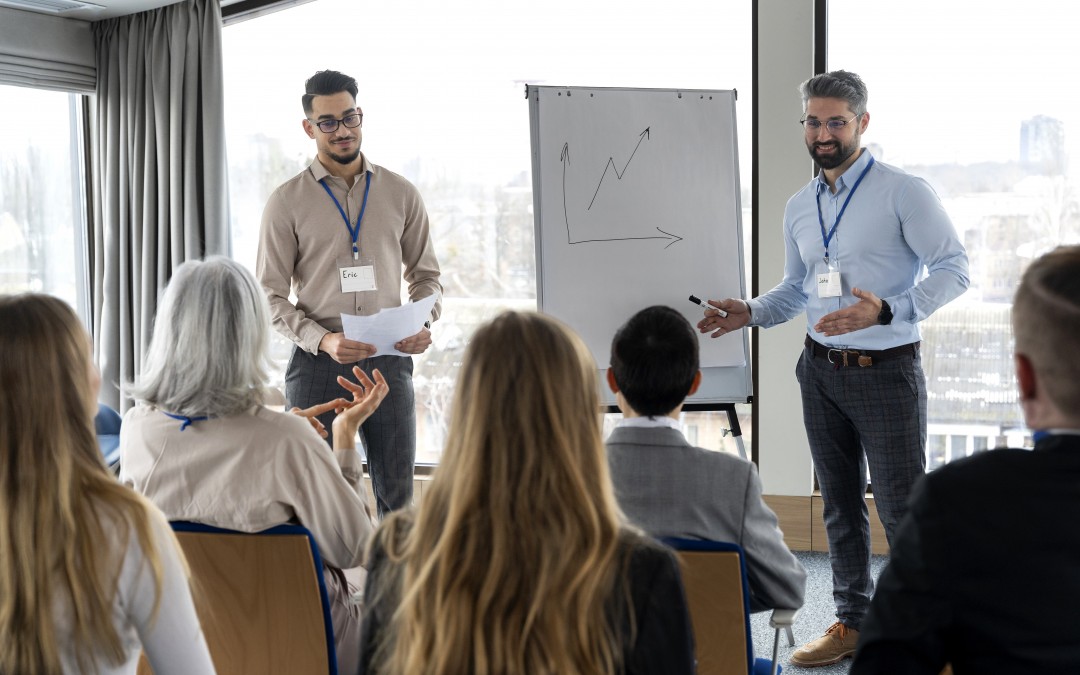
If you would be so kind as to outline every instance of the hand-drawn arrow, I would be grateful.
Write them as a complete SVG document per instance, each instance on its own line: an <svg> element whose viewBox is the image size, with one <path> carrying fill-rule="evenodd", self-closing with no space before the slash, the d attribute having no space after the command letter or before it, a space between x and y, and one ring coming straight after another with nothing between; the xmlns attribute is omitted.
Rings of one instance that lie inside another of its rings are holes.
<svg viewBox="0 0 1080 675"><path fill-rule="evenodd" d="M638 142L623 168L621 173L614 164L613 157L609 157L603 173L587 210L591 210L593 204L609 168L614 169L618 180L621 180L643 139L650 138L650 131L651 127L647 127L641 134Z"/></svg>
<svg viewBox="0 0 1080 675"><path fill-rule="evenodd" d="M567 229L568 244L576 244L609 241L660 239L671 240L664 249L684 239L679 236L656 227L657 231L666 236L620 237L590 239L574 241L571 232L567 206L566 185L567 167L570 162L569 143L565 142L559 155L563 166L562 182L564 218ZM649 132L648 128L642 133L642 137L647 137Z"/></svg>

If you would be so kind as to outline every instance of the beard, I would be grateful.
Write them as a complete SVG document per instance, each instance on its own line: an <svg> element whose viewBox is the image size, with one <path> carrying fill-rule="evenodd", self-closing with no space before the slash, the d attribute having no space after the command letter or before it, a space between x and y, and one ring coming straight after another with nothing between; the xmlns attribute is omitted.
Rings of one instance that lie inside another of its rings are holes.
<svg viewBox="0 0 1080 675"><path fill-rule="evenodd" d="M349 165L357 159L360 153L360 149L358 148L354 151L347 154L342 154L328 153L329 157L338 163L344 165Z"/></svg>
<svg viewBox="0 0 1080 675"><path fill-rule="evenodd" d="M810 155L819 168L824 169L833 169L839 167L851 157L860 146L860 141L859 137L855 137L850 144L846 145L838 139L834 139L827 143L807 142L807 148ZM835 153L822 156L815 152L820 145L834 144L838 150Z"/></svg>

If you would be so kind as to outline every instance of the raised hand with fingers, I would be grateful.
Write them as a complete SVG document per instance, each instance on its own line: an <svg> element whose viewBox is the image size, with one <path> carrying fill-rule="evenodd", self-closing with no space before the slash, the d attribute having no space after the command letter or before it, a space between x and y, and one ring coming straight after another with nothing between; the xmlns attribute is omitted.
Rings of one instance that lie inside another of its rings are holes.
<svg viewBox="0 0 1080 675"><path fill-rule="evenodd" d="M373 370L374 381L356 365L352 370L357 383L338 375L337 382L352 394L352 401L345 401L346 405L333 421L334 445L335 450L355 447L355 436L360 426L378 407L389 391L388 385L378 369Z"/></svg>
<svg viewBox="0 0 1080 675"><path fill-rule="evenodd" d="M333 400L304 409L296 407L291 408L290 412L299 416L306 418L318 434L323 438L327 438L328 434L323 424L317 417L334 409L339 412L353 403L344 398L338 398Z"/></svg>

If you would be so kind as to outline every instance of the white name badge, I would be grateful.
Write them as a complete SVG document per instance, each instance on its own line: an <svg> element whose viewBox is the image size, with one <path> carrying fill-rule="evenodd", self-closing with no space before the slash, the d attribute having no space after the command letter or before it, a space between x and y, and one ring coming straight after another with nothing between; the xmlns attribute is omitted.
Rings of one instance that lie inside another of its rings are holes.
<svg viewBox="0 0 1080 675"><path fill-rule="evenodd" d="M839 268L836 263L826 263L822 262L817 264L816 269L816 276L817 294L819 298L841 297L842 291L841 276Z"/></svg>
<svg viewBox="0 0 1080 675"><path fill-rule="evenodd" d="M339 266L339 273L342 293L353 292L360 292L377 290L374 265L355 265L353 266Z"/></svg>

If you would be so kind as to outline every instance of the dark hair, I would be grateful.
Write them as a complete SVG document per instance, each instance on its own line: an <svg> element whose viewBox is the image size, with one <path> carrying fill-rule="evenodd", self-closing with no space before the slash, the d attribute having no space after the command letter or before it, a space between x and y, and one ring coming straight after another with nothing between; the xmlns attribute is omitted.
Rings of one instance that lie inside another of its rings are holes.
<svg viewBox="0 0 1080 675"><path fill-rule="evenodd" d="M861 115L867 111L868 91L866 86L858 75L848 71L838 70L817 75L803 82L799 87L804 110L810 98L835 98L845 100L852 112Z"/></svg>
<svg viewBox="0 0 1080 675"><path fill-rule="evenodd" d="M338 71L324 70L318 72L305 82L305 93L302 98L302 103L305 115L310 115L312 111L312 101L315 96L335 94L341 92L349 92L355 100L358 93L358 86L355 79Z"/></svg>
<svg viewBox="0 0 1080 675"><path fill-rule="evenodd" d="M652 306L640 311L628 320L615 334L611 348L611 368L615 381L627 403L639 414L648 416L667 415L682 403L689 391L699 367L699 348L697 335L685 317L677 311L667 306Z"/></svg>

